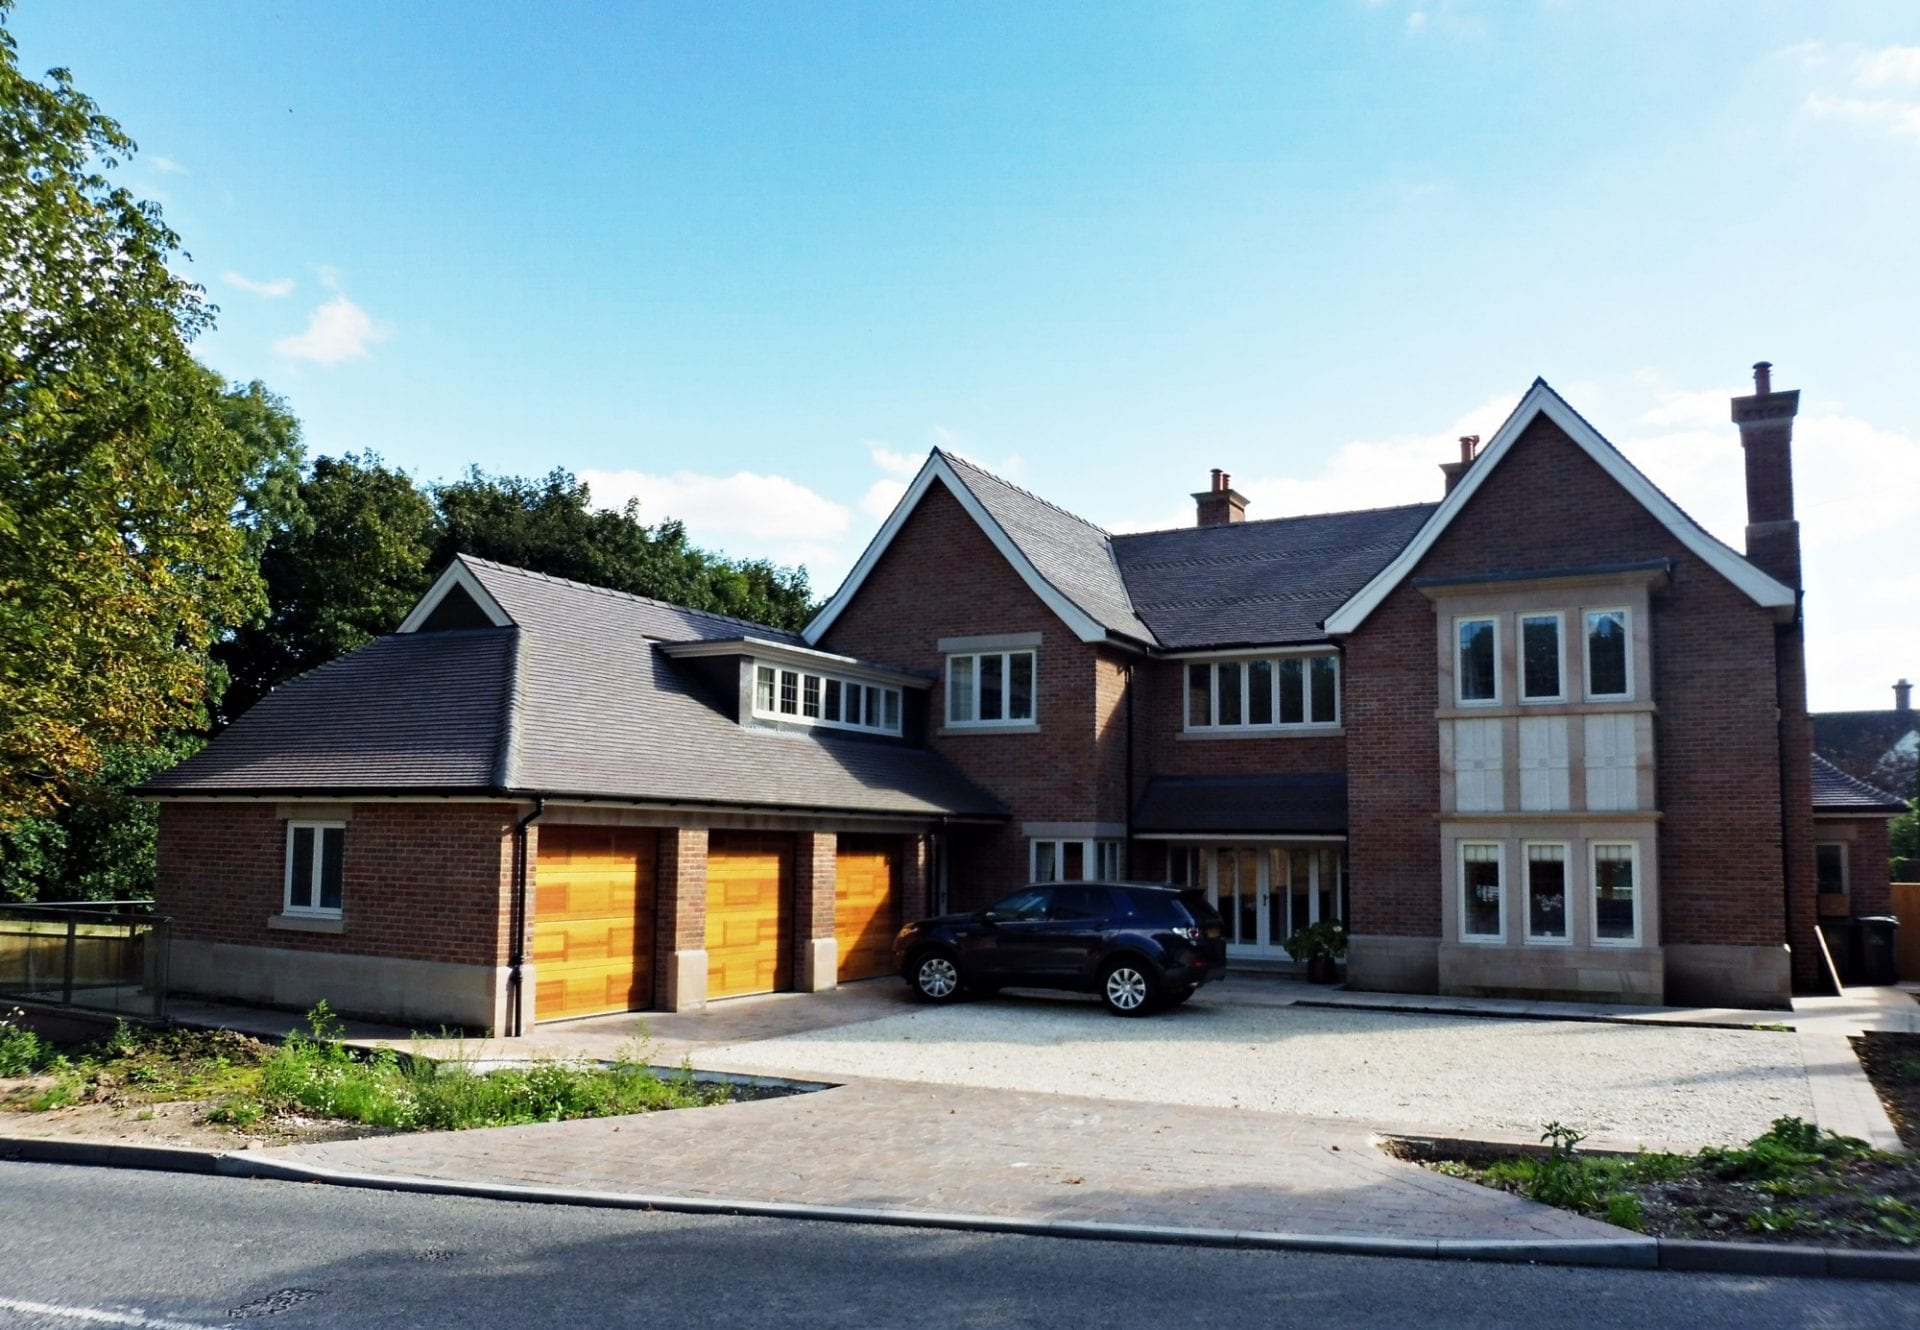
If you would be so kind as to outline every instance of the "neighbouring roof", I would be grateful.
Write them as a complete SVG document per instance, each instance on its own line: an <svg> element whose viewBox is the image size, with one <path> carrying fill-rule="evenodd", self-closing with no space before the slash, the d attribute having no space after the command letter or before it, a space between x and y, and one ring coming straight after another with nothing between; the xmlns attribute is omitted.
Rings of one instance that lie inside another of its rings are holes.
<svg viewBox="0 0 1920 1330"><path fill-rule="evenodd" d="M1895 795L1854 777L1816 752L1812 757L1812 800L1815 813L1901 814L1908 810L1906 802Z"/></svg>
<svg viewBox="0 0 1920 1330"><path fill-rule="evenodd" d="M1253 775L1158 776L1151 779L1136 804L1133 824L1136 835L1204 834L1281 835L1344 834L1347 830L1348 777L1343 773L1281 773Z"/></svg>
<svg viewBox="0 0 1920 1330"><path fill-rule="evenodd" d="M1004 817L1006 809L935 753L906 744L822 731L795 732L744 726L667 657L662 640L756 638L797 643L796 634L463 557L456 566L511 618L506 627L396 633L281 686L196 755L141 787L149 794L493 793L927 816ZM439 586L467 583L450 568Z"/></svg>
<svg viewBox="0 0 1920 1330"><path fill-rule="evenodd" d="M1243 522L1114 536L1111 542L1137 612L1149 624L1160 647L1171 650L1325 640L1322 622L1379 572L1415 535L1439 505L1428 503L1379 509Z"/></svg>

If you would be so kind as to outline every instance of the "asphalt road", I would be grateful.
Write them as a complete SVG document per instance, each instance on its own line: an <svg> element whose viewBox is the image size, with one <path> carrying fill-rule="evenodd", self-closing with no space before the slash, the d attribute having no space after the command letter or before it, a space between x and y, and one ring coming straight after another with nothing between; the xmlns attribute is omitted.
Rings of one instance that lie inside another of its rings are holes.
<svg viewBox="0 0 1920 1330"><path fill-rule="evenodd" d="M720 1219L393 1194L318 1186L0 1162L0 1326L44 1330L97 1326L190 1330L219 1326L543 1330L547 1327L654 1326L960 1327L1295 1326L1552 1327L1556 1326L1901 1327L1920 1325L1920 1286L1745 1278L1190 1249L750 1219Z"/></svg>

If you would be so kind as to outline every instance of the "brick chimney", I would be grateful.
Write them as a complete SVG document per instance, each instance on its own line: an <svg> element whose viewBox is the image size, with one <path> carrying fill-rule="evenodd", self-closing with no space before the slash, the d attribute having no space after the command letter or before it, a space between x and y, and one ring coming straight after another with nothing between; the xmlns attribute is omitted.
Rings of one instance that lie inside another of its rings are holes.
<svg viewBox="0 0 1920 1330"><path fill-rule="evenodd" d="M1895 699L1895 709L1897 713L1905 714L1911 711L1911 695L1912 685L1907 679L1901 678L1893 687Z"/></svg>
<svg viewBox="0 0 1920 1330"><path fill-rule="evenodd" d="M1231 488L1229 475L1216 467L1211 472L1210 489L1193 494L1197 508L1197 525L1202 527L1244 521L1248 499Z"/></svg>
<svg viewBox="0 0 1920 1330"><path fill-rule="evenodd" d="M1460 449L1459 461L1439 464L1444 476L1444 494L1451 494L1475 458L1481 441L1479 434L1459 437Z"/></svg>
<svg viewBox="0 0 1920 1330"><path fill-rule="evenodd" d="M1799 391L1774 392L1772 388L1769 361L1754 364L1754 394L1732 399L1732 420L1739 426L1744 453L1748 522L1745 535L1747 557L1751 562L1790 587L1801 588L1801 560L1798 523L1795 519L1792 478L1792 430L1799 403Z"/></svg>
<svg viewBox="0 0 1920 1330"><path fill-rule="evenodd" d="M1814 868L1811 773L1812 727L1807 705L1804 623L1798 612L1775 632L1775 657L1781 808L1781 869L1794 988L1798 992L1833 992L1833 981L1816 936L1817 880ZM1753 365L1754 393L1731 399L1731 415L1740 432L1744 452L1748 520L1745 537L1747 559L1796 592L1802 588L1799 530L1795 517L1792 481L1792 423L1798 411L1799 391L1773 391L1770 363L1763 361Z"/></svg>

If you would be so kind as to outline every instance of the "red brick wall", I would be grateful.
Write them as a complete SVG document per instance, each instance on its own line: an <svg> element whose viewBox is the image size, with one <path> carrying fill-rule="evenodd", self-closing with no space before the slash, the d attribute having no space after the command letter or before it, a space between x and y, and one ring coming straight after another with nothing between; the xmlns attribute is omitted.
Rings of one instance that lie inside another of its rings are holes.
<svg viewBox="0 0 1920 1330"><path fill-rule="evenodd" d="M270 930L266 921L284 908L286 825L272 802L248 803L163 803L160 810L157 904L180 939L478 965L504 965L509 948L512 868L511 830L520 813L512 804L368 803L352 805L345 836L342 934Z"/></svg>
<svg viewBox="0 0 1920 1330"><path fill-rule="evenodd" d="M1773 618L1695 557L1544 417L1531 426L1412 575L1441 577L1671 558L1677 564L1670 588L1655 592L1652 613L1656 756L1663 938L1669 943L1777 944L1784 939L1782 920L1781 785L1776 721ZM1358 932L1432 937L1439 932L1437 727L1434 718L1435 629L1432 607L1404 582L1348 641L1345 712L1350 777L1354 929Z"/></svg>
<svg viewBox="0 0 1920 1330"><path fill-rule="evenodd" d="M932 704L932 746L1012 808L1011 826L959 831L950 839L949 902L952 909L975 908L1027 880L1029 854L1019 824L1028 821L1121 821L1124 817L1124 717L1117 664L1121 656L1082 642L1029 589L944 485L932 486L820 644L828 650L909 667L943 672L946 660L936 643L946 637L1040 632L1035 702L1038 733L937 733L944 721L944 697L936 691Z"/></svg>
<svg viewBox="0 0 1920 1330"><path fill-rule="evenodd" d="M838 837L832 832L802 832L795 835L794 874L794 926L792 930L795 974L805 974L811 963L810 945L815 939L835 937L835 895Z"/></svg>
<svg viewBox="0 0 1920 1330"><path fill-rule="evenodd" d="M675 951L697 951L705 949L706 864L709 832L704 828L661 828L657 844L655 957L654 968L657 1007L670 1007L670 958Z"/></svg>
<svg viewBox="0 0 1920 1330"><path fill-rule="evenodd" d="M1893 913L1890 888L1889 827L1885 818L1862 818L1840 821L1822 818L1813 825L1815 841L1829 840L1828 831L1850 826L1854 837L1848 846L1848 899L1850 912L1855 916L1878 915ZM1920 920L1902 920L1903 927L1920 927Z"/></svg>

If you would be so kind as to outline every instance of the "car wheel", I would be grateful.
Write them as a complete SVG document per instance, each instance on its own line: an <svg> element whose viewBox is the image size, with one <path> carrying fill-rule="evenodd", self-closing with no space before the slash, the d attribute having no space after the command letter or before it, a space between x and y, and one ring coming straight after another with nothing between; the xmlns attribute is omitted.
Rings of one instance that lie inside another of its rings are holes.
<svg viewBox="0 0 1920 1330"><path fill-rule="evenodd" d="M934 950L922 954L914 964L911 982L915 993L921 1000L933 1003L951 1002L959 996L962 986L957 962L950 952Z"/></svg>
<svg viewBox="0 0 1920 1330"><path fill-rule="evenodd" d="M1103 975L1100 992L1102 1000L1111 1013L1123 1016L1137 1016L1151 1009L1158 995L1158 982L1146 965L1133 959L1123 959L1108 966Z"/></svg>

